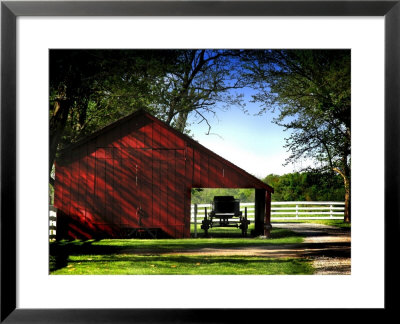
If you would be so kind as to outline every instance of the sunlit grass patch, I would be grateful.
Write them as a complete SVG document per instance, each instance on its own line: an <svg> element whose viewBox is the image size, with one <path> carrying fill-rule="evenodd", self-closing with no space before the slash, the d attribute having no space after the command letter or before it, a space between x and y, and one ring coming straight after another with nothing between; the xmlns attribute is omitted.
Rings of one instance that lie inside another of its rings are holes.
<svg viewBox="0 0 400 324"><path fill-rule="evenodd" d="M342 220L336 219L325 219L317 220L319 219L305 220L298 220L300 219L288 220L289 219L281 220L276 219L272 221L272 227L274 222L295 223L313 223L331 226L334 226L342 228L346 228L351 229L351 223L346 223Z"/></svg>
<svg viewBox="0 0 400 324"><path fill-rule="evenodd" d="M71 256L66 267L54 271L52 274L63 275L130 275L262 275L297 274L313 274L313 269L309 261L302 259L282 259L258 257L228 256L184 256L180 255L168 256L158 256L126 255L121 255Z"/></svg>

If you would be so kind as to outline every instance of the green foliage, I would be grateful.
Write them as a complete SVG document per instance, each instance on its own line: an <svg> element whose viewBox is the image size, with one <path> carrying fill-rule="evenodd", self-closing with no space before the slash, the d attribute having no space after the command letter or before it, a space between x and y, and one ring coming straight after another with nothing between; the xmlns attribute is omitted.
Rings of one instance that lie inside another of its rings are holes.
<svg viewBox="0 0 400 324"><path fill-rule="evenodd" d="M192 195L191 204L203 204L212 202L214 196L233 196L238 199L243 203L248 202L254 202L254 189L243 189L219 188L215 189L206 188L199 190L192 190Z"/></svg>
<svg viewBox="0 0 400 324"><path fill-rule="evenodd" d="M344 201L345 190L343 186L343 182L340 176L329 173L316 173L306 172L304 173L291 173L280 176L278 175L270 174L262 180L274 188L274 193L272 196L272 201Z"/></svg>
<svg viewBox="0 0 400 324"><path fill-rule="evenodd" d="M263 106L260 113L279 110L279 115L274 120L276 124L284 127L285 131L290 131L285 146L291 154L285 163L297 163L301 161L313 161L313 167L304 167L301 171L337 172L342 177L345 190L345 221L350 223L351 215L351 195L350 191L351 175L351 50L260 50L249 53L248 66L250 79L255 81L256 93L253 97L255 102L260 102ZM297 195L301 192L288 192L285 197ZM316 193L311 190L308 194L315 197Z"/></svg>
<svg viewBox="0 0 400 324"><path fill-rule="evenodd" d="M135 51L125 50L51 50L50 55L50 120L56 120L57 114L57 102L63 101L67 102L68 115L65 126L62 130L62 139L59 144L66 145L111 123L139 109L145 109L152 111L152 106L159 98L159 81L168 73L176 59L170 52L166 52L139 50ZM50 129L55 131L57 125L50 123Z"/></svg>
<svg viewBox="0 0 400 324"><path fill-rule="evenodd" d="M351 132L351 83L350 64L351 58L349 50L269 50L257 52L249 58L250 77L254 79L257 85L257 92L253 97L256 102L263 104L261 112L272 111L279 108L279 115L274 121L291 132L286 140L286 148L292 153L287 162L296 162L300 159L313 159L320 170L334 170L349 179L350 160Z"/></svg>

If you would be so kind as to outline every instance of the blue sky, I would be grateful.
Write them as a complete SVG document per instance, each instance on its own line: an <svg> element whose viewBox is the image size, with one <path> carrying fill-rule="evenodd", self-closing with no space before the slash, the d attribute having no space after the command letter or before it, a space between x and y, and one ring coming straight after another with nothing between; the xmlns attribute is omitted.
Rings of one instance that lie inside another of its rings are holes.
<svg viewBox="0 0 400 324"><path fill-rule="evenodd" d="M226 111L219 108L216 109L217 114L215 118L211 113L206 115L212 127L209 135L206 135L209 126L204 122L198 124L199 119L192 115L189 116L190 128L193 136L198 142L252 174L260 178L272 173L281 175L287 173L295 171L298 166L290 164L285 167L282 165L289 154L283 146L285 145L285 139L290 133L284 132L284 128L271 122L274 116L270 111L260 116L254 116L260 109L260 103L253 103L249 102L250 97L246 94L246 108L250 114L245 114L239 107L235 106Z"/></svg>

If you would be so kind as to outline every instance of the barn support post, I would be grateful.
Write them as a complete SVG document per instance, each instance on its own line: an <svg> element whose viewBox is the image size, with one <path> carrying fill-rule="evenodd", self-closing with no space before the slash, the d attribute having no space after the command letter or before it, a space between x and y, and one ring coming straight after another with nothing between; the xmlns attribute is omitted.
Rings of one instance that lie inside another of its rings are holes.
<svg viewBox="0 0 400 324"><path fill-rule="evenodd" d="M272 228L271 221L271 192L267 191L265 193L265 210L264 229L264 235L266 238L270 238L270 233Z"/></svg>
<svg viewBox="0 0 400 324"><path fill-rule="evenodd" d="M254 217L255 223L255 229L253 233L254 236L257 236L264 235L264 224L266 212L266 190L264 189L255 189L255 219Z"/></svg>
<svg viewBox="0 0 400 324"><path fill-rule="evenodd" d="M194 237L197 238L197 221L198 205L196 204L194 204Z"/></svg>

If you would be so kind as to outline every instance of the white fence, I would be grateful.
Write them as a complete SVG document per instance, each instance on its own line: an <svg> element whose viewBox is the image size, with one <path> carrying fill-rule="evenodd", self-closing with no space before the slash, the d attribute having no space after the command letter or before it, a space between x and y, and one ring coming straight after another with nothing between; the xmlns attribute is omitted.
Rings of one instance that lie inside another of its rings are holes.
<svg viewBox="0 0 400 324"><path fill-rule="evenodd" d="M289 201L287 202L271 202L271 219L275 220L296 219L344 219L344 202L320 202L298 201ZM240 210L244 213L245 207L247 207L247 214L249 221L254 220L255 203L240 203ZM204 217L205 207L207 207L207 213L212 210L211 204L197 204L197 223L201 223ZM194 210L195 208L193 204L191 207L191 223L196 223Z"/></svg>
<svg viewBox="0 0 400 324"><path fill-rule="evenodd" d="M57 219L56 217L57 209L53 206L51 205L49 208L49 236L50 240L54 240L56 237L56 223Z"/></svg>
<svg viewBox="0 0 400 324"><path fill-rule="evenodd" d="M306 219L344 219L344 202L317 202L294 201L290 202L271 202L271 220L299 219L297 220ZM197 213L194 212L195 208L195 205L191 205L191 224L201 224L201 221L204 219L205 207L207 207L207 214L212 210L211 204L197 204ZM50 205L49 230L50 238L54 240L56 232L56 208ZM247 206L247 219L254 222L254 217L255 203L240 203L240 210L244 213ZM197 225L194 230L197 232Z"/></svg>

